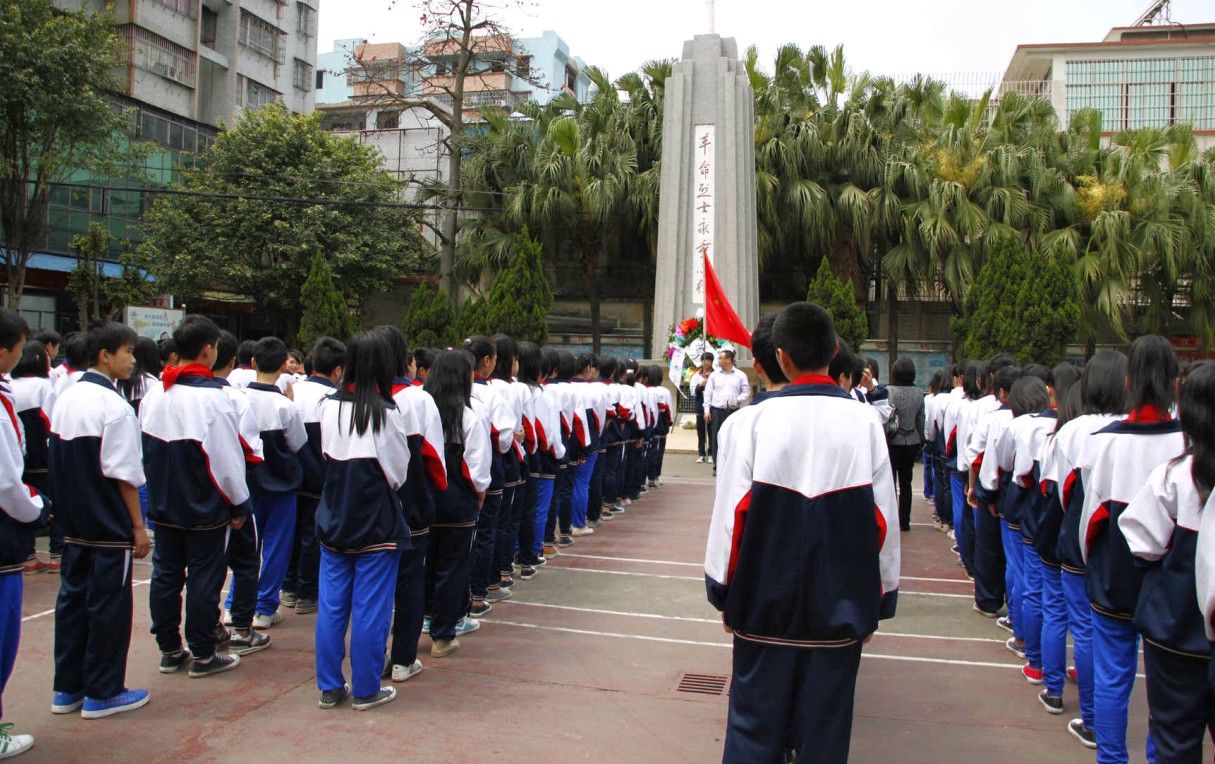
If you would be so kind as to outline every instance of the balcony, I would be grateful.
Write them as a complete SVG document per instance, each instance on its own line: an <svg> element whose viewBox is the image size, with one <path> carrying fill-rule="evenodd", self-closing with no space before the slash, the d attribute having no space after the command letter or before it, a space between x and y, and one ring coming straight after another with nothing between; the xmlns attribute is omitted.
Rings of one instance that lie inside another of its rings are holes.
<svg viewBox="0 0 1215 764"><path fill-rule="evenodd" d="M479 91L510 90L512 77L509 73L504 71L500 72L487 71L479 74L468 74L465 78L464 87L466 92ZM455 84L455 76L430 76L425 78L425 93L439 92L452 89Z"/></svg>
<svg viewBox="0 0 1215 764"><path fill-rule="evenodd" d="M527 94L517 94L507 90L466 92L463 101L463 109L468 110L475 110L489 107L513 110L516 105L527 100ZM447 93L428 93L427 95L431 100L449 110L453 107L453 99Z"/></svg>

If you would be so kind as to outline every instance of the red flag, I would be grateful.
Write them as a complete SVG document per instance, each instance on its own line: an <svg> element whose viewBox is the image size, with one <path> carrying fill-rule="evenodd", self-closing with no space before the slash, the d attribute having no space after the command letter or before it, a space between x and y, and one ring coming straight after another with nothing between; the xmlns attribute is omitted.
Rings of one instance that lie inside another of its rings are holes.
<svg viewBox="0 0 1215 764"><path fill-rule="evenodd" d="M705 330L707 334L720 339L728 340L747 348L751 348L751 334L745 327L730 303L718 279L706 252L704 256L705 276Z"/></svg>

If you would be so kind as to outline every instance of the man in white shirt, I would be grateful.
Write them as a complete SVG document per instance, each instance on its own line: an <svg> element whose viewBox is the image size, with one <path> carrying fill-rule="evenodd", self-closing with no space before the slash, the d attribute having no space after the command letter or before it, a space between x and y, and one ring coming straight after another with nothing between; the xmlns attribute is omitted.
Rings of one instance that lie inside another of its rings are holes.
<svg viewBox="0 0 1215 764"><path fill-rule="evenodd" d="M713 461L716 461L718 446L718 433L725 420L749 400L751 392L746 374L734 367L734 352L730 350L722 350L719 354L719 369L711 374L705 386L704 402L705 410L704 418L711 430L711 452Z"/></svg>

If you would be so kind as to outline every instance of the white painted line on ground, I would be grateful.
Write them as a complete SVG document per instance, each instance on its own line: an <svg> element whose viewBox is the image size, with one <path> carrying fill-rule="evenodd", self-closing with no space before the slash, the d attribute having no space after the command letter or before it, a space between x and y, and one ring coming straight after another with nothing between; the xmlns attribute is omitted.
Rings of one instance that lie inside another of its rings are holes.
<svg viewBox="0 0 1215 764"><path fill-rule="evenodd" d="M915 591L900 589L899 591L900 595L904 594L922 596L928 596L952 598L973 599L973 594L960 594L940 593Z"/></svg>
<svg viewBox="0 0 1215 764"><path fill-rule="evenodd" d="M561 552L555 559L564 557L584 559L607 560L648 564L682 566L703 568L703 562L697 563L692 563L658 560L592 555Z"/></svg>
<svg viewBox="0 0 1215 764"><path fill-rule="evenodd" d="M54 614L56 612L54 608L26 616L22 618L22 623L28 622L34 620ZM150 579L148 580L134 580L132 583L133 587L136 586L146 585L150 583Z"/></svg>
<svg viewBox="0 0 1215 764"><path fill-rule="evenodd" d="M900 581L914 581L959 584L971 585L974 583L967 579L959 579L939 578L906 576L900 575Z"/></svg>
<svg viewBox="0 0 1215 764"><path fill-rule="evenodd" d="M543 603L512 599L510 605L520 605L601 615L644 618L650 619L718 625L722 622L719 618L702 618L664 615L660 614L590 608ZM974 642L979 643L1005 644L1005 639L963 637L878 631L875 636L882 637Z"/></svg>

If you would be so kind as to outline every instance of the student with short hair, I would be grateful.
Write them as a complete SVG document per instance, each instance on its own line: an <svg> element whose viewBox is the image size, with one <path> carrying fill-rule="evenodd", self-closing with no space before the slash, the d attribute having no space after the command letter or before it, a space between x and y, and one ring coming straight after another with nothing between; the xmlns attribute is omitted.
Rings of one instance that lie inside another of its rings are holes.
<svg viewBox="0 0 1215 764"><path fill-rule="evenodd" d="M60 333L51 329L42 329L32 336L32 341L37 341L43 345L48 359L48 377L53 384L59 377L59 369L54 363L59 354L62 343L62 337Z"/></svg>
<svg viewBox="0 0 1215 764"><path fill-rule="evenodd" d="M257 371L254 365L254 356L257 346L256 340L243 340L238 347L236 357L236 367L228 377L229 384L236 389L243 389L250 383L256 380Z"/></svg>
<svg viewBox="0 0 1215 764"><path fill-rule="evenodd" d="M779 364L792 383L746 416L733 417L722 427L718 463L718 489L711 522L705 567L709 601L723 613L724 628L734 636L733 676L723 762L780 761L789 747L821 762L840 763L848 761L856 680L862 650L882 619L893 617L897 598L899 561L896 500L883 429L876 418L858 417L857 403L826 374L838 346L831 316L818 305L797 302L782 311L773 328ZM809 458L816 463L809 469L796 467Z"/></svg>
<svg viewBox="0 0 1215 764"><path fill-rule="evenodd" d="M564 444L561 437L561 414L543 390L545 375L542 350L532 342L520 343L518 381L527 386L530 395L535 447L529 455L529 505L520 528L518 561L521 566L520 579L528 580L536 575L536 568L546 563L542 556L545 533L559 458L564 457ZM618 446L615 455L616 466L619 470L622 446ZM605 503L608 490L613 490L605 486Z"/></svg>
<svg viewBox="0 0 1215 764"><path fill-rule="evenodd" d="M263 450L263 461L250 473L249 482L253 505L253 537L248 539L248 529L243 529L240 535L251 541L251 547L242 551L252 554L252 576L242 577L239 586L235 578L228 597L227 607L233 610L233 624L238 632L233 636L232 651L242 654L266 647L251 633L251 629L268 629L282 620L279 593L290 557L295 535L296 511L296 491L302 483L302 468L297 454L308 442L300 412L275 384L286 366L288 347L278 337L265 337L256 344L254 360L258 370L256 379L246 385L244 392L257 425ZM241 619L237 619L236 604L239 600Z"/></svg>
<svg viewBox="0 0 1215 764"><path fill-rule="evenodd" d="M140 708L149 701L148 690L127 690L125 678L132 623L132 559L144 559L151 550L140 506L138 488L145 482L139 422L133 409L117 390L113 381L129 377L134 370L135 330L116 322L103 322L92 327L85 338L90 369L57 400L52 417L48 457L51 480L72 490L61 490L54 510L66 535L61 580L55 611L55 667L52 711L58 715L80 711L85 719L101 718Z"/></svg>
<svg viewBox="0 0 1215 764"><path fill-rule="evenodd" d="M1184 453L1185 441L1179 424L1172 416L1175 383L1181 370L1169 341L1154 334L1135 339L1129 354L1127 379L1131 411L1125 419L1111 424L1093 436L1080 463L1086 494L1080 522L1081 553L1087 566L1086 589L1093 611L1094 710L1099 761L1128 762L1126 739L1128 705L1137 670L1139 635L1132 621L1142 587L1142 569L1136 565L1118 521L1125 509L1148 481L1154 468Z"/></svg>
<svg viewBox="0 0 1215 764"><path fill-rule="evenodd" d="M24 454L24 438L9 386L4 378L20 361L29 328L23 317L10 309L0 307L0 405L4 409L0 414L0 722L3 718L2 698L4 689L12 672L18 650L22 615L23 577L26 556L34 541L34 530L44 511L43 498L22 481ZM8 724L0 726L0 750L9 756L15 756L29 749L35 743L32 735L11 735Z"/></svg>
<svg viewBox="0 0 1215 764"><path fill-rule="evenodd" d="M307 445L298 452L303 474L302 482L297 493L297 514L294 550L285 575L280 600L283 605L294 608L297 614L311 614L317 612L318 582L320 553L315 534L315 517L325 479L327 467L321 442L320 423L320 408L323 401L335 393L344 372L346 345L333 337L322 337L316 341L311 352L312 372L309 377L293 386L293 403L299 411L307 437Z"/></svg>
<svg viewBox="0 0 1215 764"><path fill-rule="evenodd" d="M228 634L216 622L227 565L226 550L230 530L241 530L251 510L237 411L212 371L222 330L208 318L194 314L186 316L173 332L180 363L162 373L162 392L145 398L140 411L149 499L148 517L157 526L152 578L149 594L152 628L162 654L160 672L176 673L193 657L189 675L198 679L236 668L240 656L217 654L217 643ZM185 636L189 651L181 644L182 588L186 594Z"/></svg>
<svg viewBox="0 0 1215 764"><path fill-rule="evenodd" d="M761 317L752 334L753 367L764 386L764 391L756 394L752 399L752 405L770 397L785 387L790 382L780 367L777 358L772 329L780 312L772 312ZM711 354L705 354L711 362Z"/></svg>

